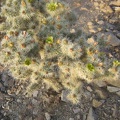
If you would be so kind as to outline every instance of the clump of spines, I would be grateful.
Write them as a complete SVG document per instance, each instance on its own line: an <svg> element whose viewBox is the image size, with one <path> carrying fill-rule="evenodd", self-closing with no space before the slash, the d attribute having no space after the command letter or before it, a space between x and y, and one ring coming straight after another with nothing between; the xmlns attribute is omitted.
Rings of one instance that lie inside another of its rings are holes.
<svg viewBox="0 0 120 120"><path fill-rule="evenodd" d="M99 37L97 38L86 38L81 32L80 36L76 31L72 34L78 35L75 38L71 36L70 29L73 24L76 20L75 14L71 12L69 8L66 4L58 2L54 4L58 6L49 9L48 5L51 3L46 4L45 2L47 15L45 15L37 10L39 8L33 9L31 6L31 1L33 5L37 1L29 0L24 0L16 1L18 0L10 0L6 1L7 11L5 9L6 6L2 8L2 14L10 21L7 21L0 26L3 32L7 30L7 35L2 39L0 49L0 63L4 64L4 65L9 67L11 74L16 78L25 80L30 79L31 84L29 85L28 89L37 87L39 83L45 83L48 87L52 88L59 93L62 89L66 89L70 90L70 94L68 95L68 99L75 103L79 102L82 85L81 79L89 82L93 82L99 80L103 80L109 82L110 77L117 82L120 78L120 61L114 58L109 59L105 51L103 51L107 44L105 40L100 41L103 39ZM36 40L32 37L36 35L36 30L32 30L38 22L40 18L40 29L37 28L38 35ZM11 8L9 8L14 5L16 12ZM5 16L5 11L8 14L8 16ZM14 20L13 24L10 24L12 20ZM24 29L27 31L20 31ZM26 5L28 8L30 9L26 9ZM27 25L28 20L29 24ZM10 16L14 16L13 18ZM66 12L63 11L66 10Z"/></svg>

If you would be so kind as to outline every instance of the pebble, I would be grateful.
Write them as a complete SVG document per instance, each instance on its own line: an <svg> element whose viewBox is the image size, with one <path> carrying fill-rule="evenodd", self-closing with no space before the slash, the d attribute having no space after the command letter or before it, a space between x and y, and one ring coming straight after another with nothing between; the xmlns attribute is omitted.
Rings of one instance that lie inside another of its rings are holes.
<svg viewBox="0 0 120 120"><path fill-rule="evenodd" d="M69 120L74 120L74 118L69 118Z"/></svg>
<svg viewBox="0 0 120 120"><path fill-rule="evenodd" d="M115 103L114 105L112 117L113 115L115 117L117 113L117 107Z"/></svg>
<svg viewBox="0 0 120 120"><path fill-rule="evenodd" d="M2 80L3 82L8 81L9 78L7 74L5 73L3 73L2 76Z"/></svg>
<svg viewBox="0 0 120 120"><path fill-rule="evenodd" d="M96 116L94 111L92 107L91 109L90 107L88 115L86 120L96 120Z"/></svg>
<svg viewBox="0 0 120 120"><path fill-rule="evenodd" d="M98 31L98 29L96 28L92 28L88 31L92 33L97 33Z"/></svg>
<svg viewBox="0 0 120 120"><path fill-rule="evenodd" d="M91 93L90 92L86 90L84 93L84 95L86 99L90 99L91 97Z"/></svg>
<svg viewBox="0 0 120 120"><path fill-rule="evenodd" d="M36 115L37 115L38 111L38 108L34 108L33 110L33 114Z"/></svg>
<svg viewBox="0 0 120 120"><path fill-rule="evenodd" d="M45 114L46 120L50 120L51 118L50 114L46 112Z"/></svg>
<svg viewBox="0 0 120 120"><path fill-rule="evenodd" d="M101 20L97 22L99 25L104 25L105 23L105 22Z"/></svg>
<svg viewBox="0 0 120 120"><path fill-rule="evenodd" d="M92 104L92 106L96 108L100 107L103 103L105 101L98 101L97 99L93 99Z"/></svg>
<svg viewBox="0 0 120 120"><path fill-rule="evenodd" d="M34 91L33 93L33 97L37 97L38 95L38 91Z"/></svg>
<svg viewBox="0 0 120 120"><path fill-rule="evenodd" d="M32 104L37 105L38 103L38 102L36 99L32 99Z"/></svg>
<svg viewBox="0 0 120 120"><path fill-rule="evenodd" d="M109 43L110 44L113 46L119 46L120 45L120 41L116 36L109 32L108 32L104 34L104 38L107 39L107 40Z"/></svg>
<svg viewBox="0 0 120 120"><path fill-rule="evenodd" d="M80 108L74 108L73 111L75 114L79 113L80 112Z"/></svg>
<svg viewBox="0 0 120 120"><path fill-rule="evenodd" d="M120 91L119 91L117 92L115 93L120 96Z"/></svg>
<svg viewBox="0 0 120 120"><path fill-rule="evenodd" d="M96 86L102 87L106 87L108 85L103 81L97 81L94 83L98 85Z"/></svg>
<svg viewBox="0 0 120 120"><path fill-rule="evenodd" d="M75 116L77 117L77 120L80 120L80 115Z"/></svg>
<svg viewBox="0 0 120 120"><path fill-rule="evenodd" d="M110 92L116 92L120 91L120 88L117 87L107 86L107 90Z"/></svg>
<svg viewBox="0 0 120 120"><path fill-rule="evenodd" d="M69 92L67 90L63 90L61 94L61 100L65 102L68 102L67 96Z"/></svg>
<svg viewBox="0 0 120 120"><path fill-rule="evenodd" d="M120 31L118 34L117 32L117 37L119 37L120 39Z"/></svg>
<svg viewBox="0 0 120 120"><path fill-rule="evenodd" d="M108 96L107 92L101 89L102 90L97 90L95 91L99 96L101 99L106 99Z"/></svg>
<svg viewBox="0 0 120 120"><path fill-rule="evenodd" d="M90 92L92 92L93 91L91 87L89 86L87 86L87 90Z"/></svg>

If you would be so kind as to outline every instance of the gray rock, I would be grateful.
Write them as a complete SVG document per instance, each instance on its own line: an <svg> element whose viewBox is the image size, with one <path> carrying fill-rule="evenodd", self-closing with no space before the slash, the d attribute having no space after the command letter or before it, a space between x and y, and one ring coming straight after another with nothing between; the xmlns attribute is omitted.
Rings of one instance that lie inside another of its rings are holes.
<svg viewBox="0 0 120 120"><path fill-rule="evenodd" d="M108 40L106 41L113 46L119 46L120 45L120 41L116 36L109 32L108 32L104 34L104 38Z"/></svg>
<svg viewBox="0 0 120 120"><path fill-rule="evenodd" d="M117 92L115 93L120 96L120 91L119 91Z"/></svg>
<svg viewBox="0 0 120 120"><path fill-rule="evenodd" d="M104 87L108 85L103 81L96 81L95 83L100 87Z"/></svg>
<svg viewBox="0 0 120 120"><path fill-rule="evenodd" d="M77 120L80 120L80 115L78 115L76 116Z"/></svg>
<svg viewBox="0 0 120 120"><path fill-rule="evenodd" d="M117 37L119 37L120 39L120 33L117 33Z"/></svg>
<svg viewBox="0 0 120 120"><path fill-rule="evenodd" d="M74 118L69 118L69 120L74 120Z"/></svg>
<svg viewBox="0 0 120 120"><path fill-rule="evenodd" d="M101 20L97 22L99 25L104 25L105 23L105 22Z"/></svg>
<svg viewBox="0 0 120 120"><path fill-rule="evenodd" d="M73 111L75 114L79 113L80 112L80 108L76 107L78 108L74 108Z"/></svg>
<svg viewBox="0 0 120 120"><path fill-rule="evenodd" d="M51 120L51 118L50 114L46 112L45 114L46 120Z"/></svg>
<svg viewBox="0 0 120 120"><path fill-rule="evenodd" d="M38 103L38 102L36 99L32 99L32 104L37 105Z"/></svg>
<svg viewBox="0 0 120 120"><path fill-rule="evenodd" d="M87 118L87 120L96 120L96 114L94 112L93 108L90 108L89 111Z"/></svg>
<svg viewBox="0 0 120 120"><path fill-rule="evenodd" d="M101 89L102 90L96 90L97 95L98 94L101 99L106 99L108 96L107 92Z"/></svg>
<svg viewBox="0 0 120 120"><path fill-rule="evenodd" d="M38 91L34 91L33 93L33 97L37 97L38 95Z"/></svg>
<svg viewBox="0 0 120 120"><path fill-rule="evenodd" d="M69 92L67 90L63 90L61 94L61 100L65 102L69 102L67 98L67 96Z"/></svg>
<svg viewBox="0 0 120 120"><path fill-rule="evenodd" d="M33 109L33 114L36 115L37 115L38 111L38 109L36 108Z"/></svg>
<svg viewBox="0 0 120 120"><path fill-rule="evenodd" d="M8 81L9 77L7 74L8 73L3 73L2 76L2 80L3 82Z"/></svg>
<svg viewBox="0 0 120 120"><path fill-rule="evenodd" d="M116 92L120 91L120 88L117 87L107 86L107 90L110 92Z"/></svg>

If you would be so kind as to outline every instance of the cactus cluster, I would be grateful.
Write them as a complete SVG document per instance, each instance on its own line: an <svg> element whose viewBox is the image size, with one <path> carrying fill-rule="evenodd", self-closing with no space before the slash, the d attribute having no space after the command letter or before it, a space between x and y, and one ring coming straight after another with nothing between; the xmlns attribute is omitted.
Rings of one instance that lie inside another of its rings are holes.
<svg viewBox="0 0 120 120"><path fill-rule="evenodd" d="M5 32L7 33L11 31L17 31L26 30L33 31L33 29L37 28L39 23L39 20L37 18L43 17L39 15L42 15L37 12L39 11L34 11L34 8L32 8L30 2L29 4L28 0L11 0L13 1L9 0L6 0L6 4L1 8L1 16L6 18L5 22L3 22L0 26L0 30L1 32Z"/></svg>
<svg viewBox="0 0 120 120"><path fill-rule="evenodd" d="M67 4L60 2L55 2L41 3L45 8L43 13L39 11L39 7L35 4L39 1L35 0L7 0L6 5L2 7L1 14L6 17L6 21L0 25L1 31L5 31L6 33L0 44L0 63L9 68L10 73L14 78L24 80L30 80L30 84L28 87L28 91L30 91L41 83L45 83L49 87L54 89L55 91L60 92L64 89L70 90L68 95L68 99L74 103L79 102L80 98L80 94L79 94L82 90L82 81L93 82L98 80L105 81L109 82L110 80L115 81L119 81L120 77L120 61L114 58L115 57L110 58L105 51L106 47L110 47L106 40L105 40L100 36L88 38L84 33L78 34L76 30L72 35L70 31L72 25L76 21L75 14L71 12ZM74 38L70 35L77 36ZM44 12L48 14L44 16ZM63 11L67 9L69 11ZM35 29L31 29L35 26ZM36 21L38 24L37 26Z"/></svg>

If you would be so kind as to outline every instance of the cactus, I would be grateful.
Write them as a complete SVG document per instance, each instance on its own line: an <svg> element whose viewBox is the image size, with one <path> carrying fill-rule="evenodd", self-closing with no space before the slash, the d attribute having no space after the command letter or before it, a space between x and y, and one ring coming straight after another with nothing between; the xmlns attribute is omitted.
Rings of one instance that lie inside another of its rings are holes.
<svg viewBox="0 0 120 120"><path fill-rule="evenodd" d="M99 80L103 80L111 83L114 81L119 81L120 77L120 61L114 57L110 59L104 49L111 47L107 43L100 35L95 38L86 38L87 35L83 33L79 34L79 29L75 31L75 32L71 34L70 29L73 24L76 20L75 14L71 12L68 6L64 3L59 2L47 3L42 4L45 8L48 14L46 15L37 9L40 8L35 4L39 1L35 0L7 0L6 5L2 7L1 14L6 17L6 21L0 25L1 31L5 31L6 33L0 44L0 63L9 68L10 73L14 78L24 80L29 80L30 84L26 90L31 93L33 89L39 89L39 87L42 83L46 84L48 88L53 88L56 92L61 92L61 90L66 89L70 91L67 98L74 103L80 102L80 98L82 91L82 81L84 80L88 82L95 82ZM31 6L31 4L35 5L33 9ZM65 12L64 10L69 10Z"/></svg>
<svg viewBox="0 0 120 120"><path fill-rule="evenodd" d="M41 14L37 14L39 13L36 11L34 11L34 10L31 6L29 2L29 0L14 0L10 1L12 0L7 0L5 5L1 8L1 16L5 17L6 19L6 21L0 25L0 31L3 32L15 31L26 30L31 30L31 31L38 27L39 22L37 18L39 15L39 18Z"/></svg>

